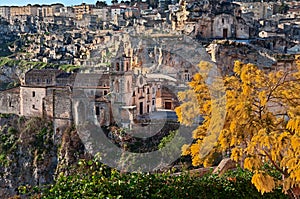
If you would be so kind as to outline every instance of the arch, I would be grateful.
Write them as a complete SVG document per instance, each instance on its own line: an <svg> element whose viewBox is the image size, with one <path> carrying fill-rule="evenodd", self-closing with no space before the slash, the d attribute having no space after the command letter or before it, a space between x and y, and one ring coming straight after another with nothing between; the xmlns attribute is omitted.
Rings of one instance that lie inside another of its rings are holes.
<svg viewBox="0 0 300 199"><path fill-rule="evenodd" d="M120 85L119 86L119 81L117 80L115 80L114 85L114 91L115 93L119 93Z"/></svg>
<svg viewBox="0 0 300 199"><path fill-rule="evenodd" d="M120 63L118 61L116 64L116 71L120 71Z"/></svg>

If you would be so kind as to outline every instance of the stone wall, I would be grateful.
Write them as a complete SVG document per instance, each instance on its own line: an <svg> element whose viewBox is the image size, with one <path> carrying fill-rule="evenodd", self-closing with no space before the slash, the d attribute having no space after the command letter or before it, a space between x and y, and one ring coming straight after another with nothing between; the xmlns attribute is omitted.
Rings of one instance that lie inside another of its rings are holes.
<svg viewBox="0 0 300 199"><path fill-rule="evenodd" d="M226 14L222 14L220 15L219 15L214 18L213 27L213 37L216 38L231 38L235 36L235 27L234 27L236 23L235 22L234 16L233 16Z"/></svg>
<svg viewBox="0 0 300 199"><path fill-rule="evenodd" d="M19 115L20 113L20 100L19 93L20 89L18 88L14 88L4 91L0 92L0 113L9 114L15 114Z"/></svg>
<svg viewBox="0 0 300 199"><path fill-rule="evenodd" d="M28 85L35 86L52 86L56 84L55 82L56 80L56 76L62 73L63 73L63 71L55 69L40 69L42 70L37 69L33 69L29 71L28 71L25 76L25 85L30 86Z"/></svg>
<svg viewBox="0 0 300 199"><path fill-rule="evenodd" d="M249 29L249 25L247 24L243 18L223 13L224 14L220 14L213 17L207 16L203 16L200 18L195 26L195 35L200 38L208 39L213 38L227 38L248 39L250 36Z"/></svg>
<svg viewBox="0 0 300 199"><path fill-rule="evenodd" d="M212 19L209 17L201 17L197 24L195 28L196 35L197 35L202 38L211 38L212 34Z"/></svg>
<svg viewBox="0 0 300 199"><path fill-rule="evenodd" d="M244 43L225 40L220 41L216 41L208 46L211 47L207 49L213 59L216 63L219 68L221 69L223 74L231 74L233 71L234 61L238 60L244 63L252 63L256 65L261 68L269 68L273 67L276 63L276 59L270 55L270 53L267 49L259 48L259 47Z"/></svg>
<svg viewBox="0 0 300 199"><path fill-rule="evenodd" d="M46 88L44 87L27 87L21 86L20 89L20 114L24 116L41 117L43 116L43 107L44 109L43 98L47 97L46 96Z"/></svg>
<svg viewBox="0 0 300 199"><path fill-rule="evenodd" d="M68 120L72 120L73 116L72 115L72 105L71 92L72 91L67 88L64 88L60 89L56 89L53 91L54 107L53 114L56 119Z"/></svg>

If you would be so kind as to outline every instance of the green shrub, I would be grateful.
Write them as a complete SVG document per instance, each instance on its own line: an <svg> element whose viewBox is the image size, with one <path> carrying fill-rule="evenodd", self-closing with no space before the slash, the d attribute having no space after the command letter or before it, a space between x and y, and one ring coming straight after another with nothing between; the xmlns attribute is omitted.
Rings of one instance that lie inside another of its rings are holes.
<svg viewBox="0 0 300 199"><path fill-rule="evenodd" d="M251 179L252 173L239 169L231 171L220 177L216 174L207 174L202 177L192 176L185 174L178 176L171 175L170 173L155 174L145 173L133 173L127 174L121 173L115 170L102 165L99 162L91 161L80 161L78 168L74 170L74 174L67 176L61 174L58 178L55 184L42 187L34 187L26 194L33 197L39 194L43 198L204 198L202 199L220 198L287 198L280 189L276 189L273 193L269 193L261 195L251 183Z"/></svg>

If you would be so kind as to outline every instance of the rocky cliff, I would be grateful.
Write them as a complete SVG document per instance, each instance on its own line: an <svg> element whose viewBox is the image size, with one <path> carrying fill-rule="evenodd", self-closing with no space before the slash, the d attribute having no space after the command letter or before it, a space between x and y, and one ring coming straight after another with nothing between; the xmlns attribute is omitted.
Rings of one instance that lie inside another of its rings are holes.
<svg viewBox="0 0 300 199"><path fill-rule="evenodd" d="M277 61L275 57L275 53L265 48L259 46L255 46L246 41L243 42L230 40L216 40L211 43L207 48L208 53L211 55L212 61L214 61L220 69L224 75L227 74L231 74L233 69L234 63L237 59L238 60L244 63L252 63L256 65L261 68L271 68L276 65Z"/></svg>
<svg viewBox="0 0 300 199"><path fill-rule="evenodd" d="M8 198L17 194L18 194L18 189L21 185L27 187L52 183L57 175L61 173L67 173L72 165L76 164L80 158L84 158L84 148L75 130L71 128L67 129L62 135L58 136L54 134L52 124L51 122L40 118L26 118L13 115L1 115L0 120L0 140L0 194L1 198Z"/></svg>

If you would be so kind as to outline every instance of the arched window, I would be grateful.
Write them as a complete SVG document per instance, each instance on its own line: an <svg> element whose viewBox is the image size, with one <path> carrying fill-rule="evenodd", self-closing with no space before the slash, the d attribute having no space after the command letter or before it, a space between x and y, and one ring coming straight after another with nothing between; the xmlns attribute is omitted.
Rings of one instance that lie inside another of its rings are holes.
<svg viewBox="0 0 300 199"><path fill-rule="evenodd" d="M130 83L131 82L127 81L127 92L130 92Z"/></svg>
<svg viewBox="0 0 300 199"><path fill-rule="evenodd" d="M114 87L114 91L117 93L119 93L119 82L117 81L115 81Z"/></svg>

